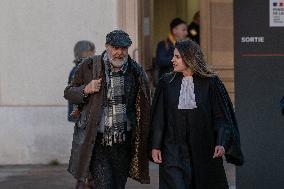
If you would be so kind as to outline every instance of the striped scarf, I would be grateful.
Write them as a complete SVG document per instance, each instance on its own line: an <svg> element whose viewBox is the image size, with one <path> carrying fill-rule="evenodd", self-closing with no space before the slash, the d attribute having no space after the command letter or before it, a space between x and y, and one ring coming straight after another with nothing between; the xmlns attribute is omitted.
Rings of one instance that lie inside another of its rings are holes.
<svg viewBox="0 0 284 189"><path fill-rule="evenodd" d="M126 100L124 86L124 76L127 66L127 64L124 65L122 69L118 72L112 72L109 60L104 56L104 60L107 79L107 102L105 107L104 121L103 144L107 145L112 146L113 143L121 143L125 140L125 136L127 129L127 125L126 104Z"/></svg>

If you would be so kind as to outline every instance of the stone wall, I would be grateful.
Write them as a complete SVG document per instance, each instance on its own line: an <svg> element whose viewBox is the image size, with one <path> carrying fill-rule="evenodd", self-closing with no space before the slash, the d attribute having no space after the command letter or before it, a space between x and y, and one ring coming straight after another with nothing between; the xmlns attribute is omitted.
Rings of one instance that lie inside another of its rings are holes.
<svg viewBox="0 0 284 189"><path fill-rule="evenodd" d="M53 159L57 159L61 162L66 163L69 157L72 138L73 128L72 124L67 122L67 104L63 96L63 91L66 86L69 72L73 65L73 48L75 43L79 40L90 40L95 43L97 53L101 53L104 49L105 35L110 31L117 28L117 0L84 0L80 1L74 0L62 0L58 1L42 0L0 0L0 7L0 119L1 126L0 137L0 164L23 164L46 163Z"/></svg>

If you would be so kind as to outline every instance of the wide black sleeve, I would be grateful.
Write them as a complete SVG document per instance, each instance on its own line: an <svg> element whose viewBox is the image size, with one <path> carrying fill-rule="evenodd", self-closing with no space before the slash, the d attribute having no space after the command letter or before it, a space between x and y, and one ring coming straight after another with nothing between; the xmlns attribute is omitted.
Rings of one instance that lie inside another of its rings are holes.
<svg viewBox="0 0 284 189"><path fill-rule="evenodd" d="M226 112L224 102L222 95L218 89L217 83L216 82L216 78L212 78L210 82L211 100L211 108L213 120L213 126L215 131L217 135L216 144L216 146L222 146L226 149L227 149L230 137L230 123L226 114Z"/></svg>
<svg viewBox="0 0 284 189"><path fill-rule="evenodd" d="M165 106L164 95L165 95L163 78L160 80L155 92L152 105L151 112L151 121L150 140L150 149L161 149L164 131L165 123Z"/></svg>
<svg viewBox="0 0 284 189"><path fill-rule="evenodd" d="M214 113L214 127L218 134L217 140L217 144L225 147L226 151L225 156L227 162L239 166L243 165L245 160L241 149L240 136L238 125L234 110L233 105L226 89L224 85L220 79L217 76L212 78L210 85L212 90L212 102L213 106L212 110Z"/></svg>

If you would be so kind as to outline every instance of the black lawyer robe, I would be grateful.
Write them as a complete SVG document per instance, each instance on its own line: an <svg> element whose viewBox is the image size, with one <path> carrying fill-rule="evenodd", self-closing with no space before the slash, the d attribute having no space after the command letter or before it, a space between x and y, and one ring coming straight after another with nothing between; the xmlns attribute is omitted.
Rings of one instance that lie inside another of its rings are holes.
<svg viewBox="0 0 284 189"><path fill-rule="evenodd" d="M153 101L152 114L151 149L161 149L163 158L163 166L170 163L174 166L174 161L180 158L189 158L191 162L193 183L194 189L227 189L228 187L226 176L224 171L222 158L213 158L215 146L219 145L224 146L226 150L231 148L232 144L232 132L231 119L224 103L224 96L220 89L220 80L216 77L201 77L195 74L193 76L195 99L197 104L197 108L190 110L178 110L179 94L183 76L179 73L166 74L161 80L156 90L155 96Z"/></svg>

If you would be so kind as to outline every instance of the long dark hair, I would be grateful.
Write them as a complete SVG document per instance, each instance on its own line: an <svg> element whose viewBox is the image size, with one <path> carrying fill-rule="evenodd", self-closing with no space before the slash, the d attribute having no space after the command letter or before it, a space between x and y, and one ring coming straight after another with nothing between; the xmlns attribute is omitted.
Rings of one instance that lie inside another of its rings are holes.
<svg viewBox="0 0 284 189"><path fill-rule="evenodd" d="M187 66L188 67L189 67L192 72L199 75L199 76L206 77L211 77L216 75L213 70L211 70L206 62L203 54L201 49L199 45L193 41L189 39L186 40L178 41L177 41L175 45L175 47L179 52L183 60Z"/></svg>

